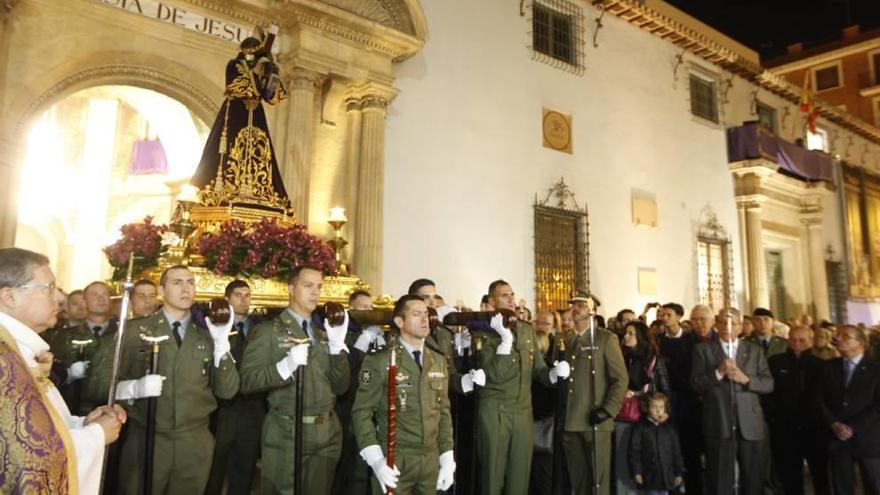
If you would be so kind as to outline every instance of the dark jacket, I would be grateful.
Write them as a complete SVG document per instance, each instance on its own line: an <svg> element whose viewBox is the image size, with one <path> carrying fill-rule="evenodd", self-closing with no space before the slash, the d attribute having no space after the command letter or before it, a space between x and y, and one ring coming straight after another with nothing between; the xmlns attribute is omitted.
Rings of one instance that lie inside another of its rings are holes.
<svg viewBox="0 0 880 495"><path fill-rule="evenodd" d="M677 432L670 421L657 425L646 419L633 426L631 433L627 454L630 473L633 478L640 473L643 479L642 489L661 490L671 490L675 488L674 479L678 476L683 476L684 465Z"/></svg>
<svg viewBox="0 0 880 495"><path fill-rule="evenodd" d="M765 403L767 419L771 427L793 432L814 431L822 427L816 410L815 403L818 385L822 377L822 361L807 350L798 357L789 350L784 353L773 356L767 361L774 380L774 390Z"/></svg>
<svg viewBox="0 0 880 495"><path fill-rule="evenodd" d="M648 391L657 391L669 396L671 391L669 374L668 373L663 359L658 356L656 360L649 378L648 370L651 360L647 358L631 353L628 349L624 347L623 352L624 360L626 364L629 378L627 389L640 393L644 392L645 385L649 385Z"/></svg>
<svg viewBox="0 0 880 495"><path fill-rule="evenodd" d="M837 358L825 362L822 384L820 391L819 410L823 424L829 428L833 422L840 422L853 428L854 435L852 439L842 442L832 436L830 447L832 451L843 448L849 450L853 455L861 457L880 457L880 365L864 356L854 371L850 383L846 387L843 359Z"/></svg>

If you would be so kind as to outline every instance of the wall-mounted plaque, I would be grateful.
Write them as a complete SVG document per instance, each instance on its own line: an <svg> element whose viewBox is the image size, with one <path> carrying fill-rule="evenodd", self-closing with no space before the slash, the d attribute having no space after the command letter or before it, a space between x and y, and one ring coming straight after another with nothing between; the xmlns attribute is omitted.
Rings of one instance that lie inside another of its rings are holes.
<svg viewBox="0 0 880 495"><path fill-rule="evenodd" d="M572 153L571 133L571 116L563 114L554 110L543 109L543 146L552 149L568 153Z"/></svg>

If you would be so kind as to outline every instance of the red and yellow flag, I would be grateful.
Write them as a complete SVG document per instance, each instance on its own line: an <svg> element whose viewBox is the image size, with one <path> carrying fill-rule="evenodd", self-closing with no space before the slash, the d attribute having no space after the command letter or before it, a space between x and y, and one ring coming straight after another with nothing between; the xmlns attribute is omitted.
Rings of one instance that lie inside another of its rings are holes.
<svg viewBox="0 0 880 495"><path fill-rule="evenodd" d="M800 108L802 112L806 113L807 123L807 127L811 133L816 133L816 124L818 116L818 112L816 106L814 92L810 84L810 70L805 71L805 72L800 104Z"/></svg>

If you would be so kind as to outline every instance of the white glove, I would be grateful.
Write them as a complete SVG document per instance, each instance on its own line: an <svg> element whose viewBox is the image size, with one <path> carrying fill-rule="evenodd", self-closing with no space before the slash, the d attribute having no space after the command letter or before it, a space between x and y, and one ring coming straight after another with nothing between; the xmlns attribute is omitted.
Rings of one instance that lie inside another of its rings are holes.
<svg viewBox="0 0 880 495"><path fill-rule="evenodd" d="M121 381L117 384L116 393L116 400L130 400L147 398L152 397L158 397L162 394L163 382L166 376L156 375L147 375L135 380L127 380Z"/></svg>
<svg viewBox="0 0 880 495"><path fill-rule="evenodd" d="M456 466L453 455L453 451L448 451L440 455L439 460L439 470L437 484L436 486L437 490L444 491L449 489L454 484L454 474Z"/></svg>
<svg viewBox="0 0 880 495"><path fill-rule="evenodd" d="M88 361L78 361L71 364L67 371L68 373L68 382L79 380L85 378L88 369L89 363Z"/></svg>
<svg viewBox="0 0 880 495"><path fill-rule="evenodd" d="M286 380L301 366L306 366L308 362L308 352L310 344L306 343L293 346L289 349L288 355L283 358L276 364L276 368L281 378Z"/></svg>
<svg viewBox="0 0 880 495"><path fill-rule="evenodd" d="M500 312L490 319L490 325L501 337L501 343L496 350L496 354L501 355L508 355L511 353L513 342L513 335L511 330L504 327L504 317Z"/></svg>
<svg viewBox="0 0 880 495"><path fill-rule="evenodd" d="M568 362L563 360L564 361L555 361L554 366L549 373L550 382L554 384L560 379L567 379L570 375L570 366Z"/></svg>
<svg viewBox="0 0 880 495"><path fill-rule="evenodd" d="M362 330L361 334L355 342L354 347L365 353L367 352L371 343L374 342L381 346L385 344L385 340L382 334L382 330L377 326L368 326Z"/></svg>
<svg viewBox="0 0 880 495"><path fill-rule="evenodd" d="M341 325L334 327L330 325L327 319L324 320L324 327L327 334L330 355L336 355L343 351L349 351L345 343L345 337L348 330L349 320L348 311L344 311L344 320Z"/></svg>
<svg viewBox="0 0 880 495"><path fill-rule="evenodd" d="M209 317L204 320L209 330L214 346L213 345L214 366L218 367L222 358L230 352L231 348L229 341L229 334L234 324L234 318L230 315L228 322L223 325L216 325L212 323Z"/></svg>
<svg viewBox="0 0 880 495"><path fill-rule="evenodd" d="M401 474L395 465L394 468L389 467L385 458L379 445L372 445L361 450L360 455L371 468L379 483L382 493L386 493L390 489L396 488L398 477Z"/></svg>
<svg viewBox="0 0 880 495"><path fill-rule="evenodd" d="M476 370L471 370L466 374L462 376L461 385L464 393L468 393L472 391L476 385L485 386L486 380L485 373L481 368Z"/></svg>
<svg viewBox="0 0 880 495"><path fill-rule="evenodd" d="M454 335L454 344L460 356L463 350L471 347L472 340L470 332L465 329L463 329Z"/></svg>
<svg viewBox="0 0 880 495"><path fill-rule="evenodd" d="M438 316L439 321L442 323L446 316L451 313L456 311L454 306L453 306L447 304L442 306L435 308Z"/></svg>

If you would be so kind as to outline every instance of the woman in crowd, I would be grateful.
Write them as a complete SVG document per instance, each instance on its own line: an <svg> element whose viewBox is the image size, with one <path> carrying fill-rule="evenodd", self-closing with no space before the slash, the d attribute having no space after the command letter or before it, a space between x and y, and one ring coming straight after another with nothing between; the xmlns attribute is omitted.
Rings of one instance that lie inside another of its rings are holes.
<svg viewBox="0 0 880 495"><path fill-rule="evenodd" d="M669 396L670 386L667 370L660 356L656 337L642 321L635 320L625 324L621 344L629 375L629 383L625 401L634 401L638 406L638 397L648 392L657 391ZM615 466L617 495L637 495L638 491L636 485L630 475L627 463L627 451L630 429L638 419L621 413L615 421Z"/></svg>

